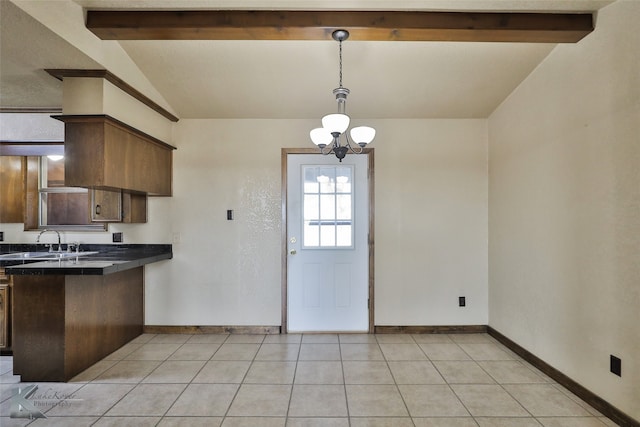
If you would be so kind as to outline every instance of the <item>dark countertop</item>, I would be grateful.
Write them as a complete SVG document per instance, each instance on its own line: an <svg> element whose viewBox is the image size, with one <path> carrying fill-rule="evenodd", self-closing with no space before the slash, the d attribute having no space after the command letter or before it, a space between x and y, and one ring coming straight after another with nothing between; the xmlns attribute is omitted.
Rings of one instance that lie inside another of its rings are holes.
<svg viewBox="0 0 640 427"><path fill-rule="evenodd" d="M172 245L168 244L81 244L81 252L97 251L97 254L70 258L62 260L40 261L36 259L5 261L0 261L0 267L4 267L7 275L105 275L134 268L155 262L172 258ZM48 249L42 244L0 244L0 254L19 252L32 252L41 251L45 253ZM66 251L66 244L61 247Z"/></svg>

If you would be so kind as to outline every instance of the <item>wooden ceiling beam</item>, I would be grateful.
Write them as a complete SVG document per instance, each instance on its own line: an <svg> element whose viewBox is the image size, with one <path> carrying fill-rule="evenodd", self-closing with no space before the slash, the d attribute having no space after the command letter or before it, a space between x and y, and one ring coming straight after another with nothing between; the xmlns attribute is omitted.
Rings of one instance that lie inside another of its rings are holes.
<svg viewBox="0 0 640 427"><path fill-rule="evenodd" d="M522 13L444 12L368 11L256 11L210 10L192 11L132 11L88 10L86 27L103 40L331 40L331 33L336 29L347 29L350 33L350 40L369 41L425 41L573 43L578 41L594 30L593 15L589 13Z"/></svg>

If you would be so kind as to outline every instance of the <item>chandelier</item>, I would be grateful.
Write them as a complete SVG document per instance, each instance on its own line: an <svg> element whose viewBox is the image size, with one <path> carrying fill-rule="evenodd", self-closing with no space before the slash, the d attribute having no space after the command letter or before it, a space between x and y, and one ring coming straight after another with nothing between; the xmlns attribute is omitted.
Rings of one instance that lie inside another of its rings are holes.
<svg viewBox="0 0 640 427"><path fill-rule="evenodd" d="M373 140L375 136L375 129L371 127L365 126L354 127L349 131L351 138L347 132L350 122L349 116L345 114L345 107L347 96L350 92L348 89L342 86L342 42L349 37L349 31L340 29L333 32L332 35L333 39L339 42L339 87L333 90L338 106L338 113L326 115L322 119L322 127L311 130L310 135L311 140L319 147L322 154L327 155L333 152L339 160L341 162L349 151L356 154L362 153L365 146ZM344 144L340 141L344 135ZM352 141L358 146L353 146Z"/></svg>

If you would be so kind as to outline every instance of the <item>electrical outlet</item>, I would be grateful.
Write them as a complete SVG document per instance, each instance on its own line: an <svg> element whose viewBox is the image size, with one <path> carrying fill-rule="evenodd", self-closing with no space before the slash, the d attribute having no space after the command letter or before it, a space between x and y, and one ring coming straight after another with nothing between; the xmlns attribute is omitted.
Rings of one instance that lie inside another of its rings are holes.
<svg viewBox="0 0 640 427"><path fill-rule="evenodd" d="M462 296L460 297L459 298L459 307L465 307L466 305L466 297Z"/></svg>
<svg viewBox="0 0 640 427"><path fill-rule="evenodd" d="M0 231L0 242L4 241L4 232L2 231Z"/></svg>
<svg viewBox="0 0 640 427"><path fill-rule="evenodd" d="M112 242L115 243L122 243L123 241L123 233L121 232L116 232L112 233Z"/></svg>
<svg viewBox="0 0 640 427"><path fill-rule="evenodd" d="M234 218L234 214L233 210L229 209L231 210L227 210L227 220L233 220Z"/></svg>
<svg viewBox="0 0 640 427"><path fill-rule="evenodd" d="M610 372L616 375L621 377L621 359L613 355L610 355Z"/></svg>

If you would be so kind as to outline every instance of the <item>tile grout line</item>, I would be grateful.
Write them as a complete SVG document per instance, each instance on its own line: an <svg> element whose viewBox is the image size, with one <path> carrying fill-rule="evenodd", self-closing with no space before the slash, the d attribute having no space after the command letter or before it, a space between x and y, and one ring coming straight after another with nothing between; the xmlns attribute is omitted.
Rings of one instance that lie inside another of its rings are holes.
<svg viewBox="0 0 640 427"><path fill-rule="evenodd" d="M503 383L499 381L493 376L476 360L470 355L474 361L475 361L479 368L493 379L497 385L499 385L502 390L510 397L526 412L537 422L542 425L536 417L517 399L505 388ZM512 360L514 359L509 359Z"/></svg>
<svg viewBox="0 0 640 427"><path fill-rule="evenodd" d="M505 386L506 385L516 385L520 384L529 385L550 385L554 387L555 383L547 383L546 381L543 383L504 383L499 381L490 374L476 359L469 355L474 362L486 373L499 385L502 390L520 406L523 410L529 414L531 418L537 422L538 424L543 425L538 418L545 418L543 417L539 417L535 415L525 407L523 403L509 392ZM527 362L523 363L522 364L522 360L514 359L507 359L507 361L514 360L518 362L526 368L535 373L537 373L529 368ZM501 343L490 343L495 345L498 344L498 349ZM460 348L468 354L462 347ZM487 416L482 416L482 418ZM476 418L474 415L474 419Z"/></svg>
<svg viewBox="0 0 640 427"><path fill-rule="evenodd" d="M556 389L558 384L554 381L549 383L545 377L540 377L545 381L542 383L502 383L498 382L502 389L523 408L526 412L530 414L532 418L542 425L538 418L544 418L550 416L537 416L530 411L510 392L503 385L517 385L521 384L530 385L537 385L550 386ZM514 359L519 362L526 368L530 371L539 376L538 372L531 368L532 366L527 362L521 359ZM598 418L593 414L586 408L578 402L577 402L570 397L563 393L564 395L578 405L588 413L590 418ZM497 345L504 346L498 342ZM561 392L561 390L557 390Z"/></svg>
<svg viewBox="0 0 640 427"><path fill-rule="evenodd" d="M302 343L304 334L300 334L300 342L298 345L298 351L297 356L295 361L295 365L293 374L289 396L289 401L287 406L287 410L285 416L285 426L289 418L289 415L293 393L293 390L295 385L295 381L297 373L299 359L302 348Z"/></svg>
<svg viewBox="0 0 640 427"><path fill-rule="evenodd" d="M391 368L389 364L389 361L383 353L383 356L385 360L387 367L389 370L395 385L397 391L401 398L407 412L414 427L415 427L415 423L413 418L414 418L410 411L405 399L402 393ZM412 335L409 335L414 344L418 347L421 352L423 353L427 360L430 360L426 354L421 347L417 343Z"/></svg>
<svg viewBox="0 0 640 427"><path fill-rule="evenodd" d="M133 384L132 388L119 399L115 402L107 409L102 413L92 425L94 425L104 418L109 418L106 414L111 410L135 389L141 382L147 376L143 376L137 383L125 383L128 385ZM125 361L125 358L141 348L146 344L147 344L154 338L159 334L154 334L149 340L143 343L136 349L125 355L115 364L110 368L106 370L101 374L100 374L89 383L91 383L96 379L106 372L114 367L119 363ZM124 383L106 383L109 384L126 384ZM153 372L157 367L150 371ZM98 384L106 384L104 383L95 383Z"/></svg>
<svg viewBox="0 0 640 427"><path fill-rule="evenodd" d="M495 384L499 385L502 390L506 393L526 412L537 422L540 424L537 419L530 411L525 408L523 404L508 392L503 385L503 384L498 381L488 372L484 369L472 355L456 342L463 352L469 356L471 360L475 362L477 366L485 372L491 378L495 381ZM494 341L490 343L495 345ZM508 360L513 360L512 358ZM474 419L476 418L474 415ZM470 344L472 343L467 343Z"/></svg>
<svg viewBox="0 0 640 427"><path fill-rule="evenodd" d="M436 364L432 362L433 366L445 382L446 385L460 403L468 413L469 417L471 417L476 425L479 425L475 418L469 409L465 404L460 397L455 391L452 386L452 385L438 368ZM462 347L460 347L459 343L455 341L449 336L448 336L455 345L472 360L471 356L466 353ZM432 360L428 356L427 354L427 359ZM425 354L426 356L426 351Z"/></svg>
<svg viewBox="0 0 640 427"><path fill-rule="evenodd" d="M243 376L233 397L230 401L229 405L226 410L224 415L221 417L223 418L222 423L224 423L224 420L229 416L229 412L234 402L238 395L246 377L261 348L265 338L263 335L263 340L261 341L259 346L256 352L253 356L250 364ZM227 339L223 344L225 344L228 339L231 335L228 335ZM237 343L228 343L231 344L239 344ZM219 349L222 348L222 345L221 345ZM215 353L211 356L214 357ZM237 360L232 360L235 361Z"/></svg>
<svg viewBox="0 0 640 427"><path fill-rule="evenodd" d="M178 401L187 389L191 385L193 380L202 370L206 365L207 361L205 361L201 368L197 371L185 386L172 403L164 412L160 419L156 425L160 423L166 416L171 409ZM170 355L165 360L165 362L170 360L168 359L174 354L187 343L194 336L193 334ZM213 356L220 348L223 345L221 344L211 356L209 359L210 360ZM161 364L149 374L146 378L153 372L158 369Z"/></svg>
<svg viewBox="0 0 640 427"><path fill-rule="evenodd" d="M387 356L382 349L380 342L376 335L376 342L381 353L382 353L385 364L390 373L394 383L395 388L402 401L408 416L413 426L415 427L415 423L412 415L410 411L403 395L402 394L391 369ZM413 343L417 345L413 336L409 335ZM418 344L418 348L424 353ZM425 357L428 359L425 353Z"/></svg>
<svg viewBox="0 0 640 427"><path fill-rule="evenodd" d="M338 334L338 347L341 367L342 373L342 379L344 394L345 402L347 413L347 422L349 427L351 427L351 420L347 390L346 378L344 368L344 361L342 355L342 343L340 338L340 334Z"/></svg>
<svg viewBox="0 0 640 427"><path fill-rule="evenodd" d="M182 343L170 354L159 364L146 375L140 378L140 380L126 393L119 399L108 409L101 415L98 418L94 424L100 421L103 417L110 418L105 415L111 410L127 396L132 392L140 385L144 384L143 381L147 378L161 366L165 362L169 360L169 357L177 352L190 338L189 338L184 342ZM159 416L158 424L187 388L188 384L187 384L172 403L163 414ZM129 355L143 347L147 344L150 344L153 339L160 334L156 334L147 341L148 342L143 343L140 348L128 354ZM121 361L125 361L124 356Z"/></svg>

